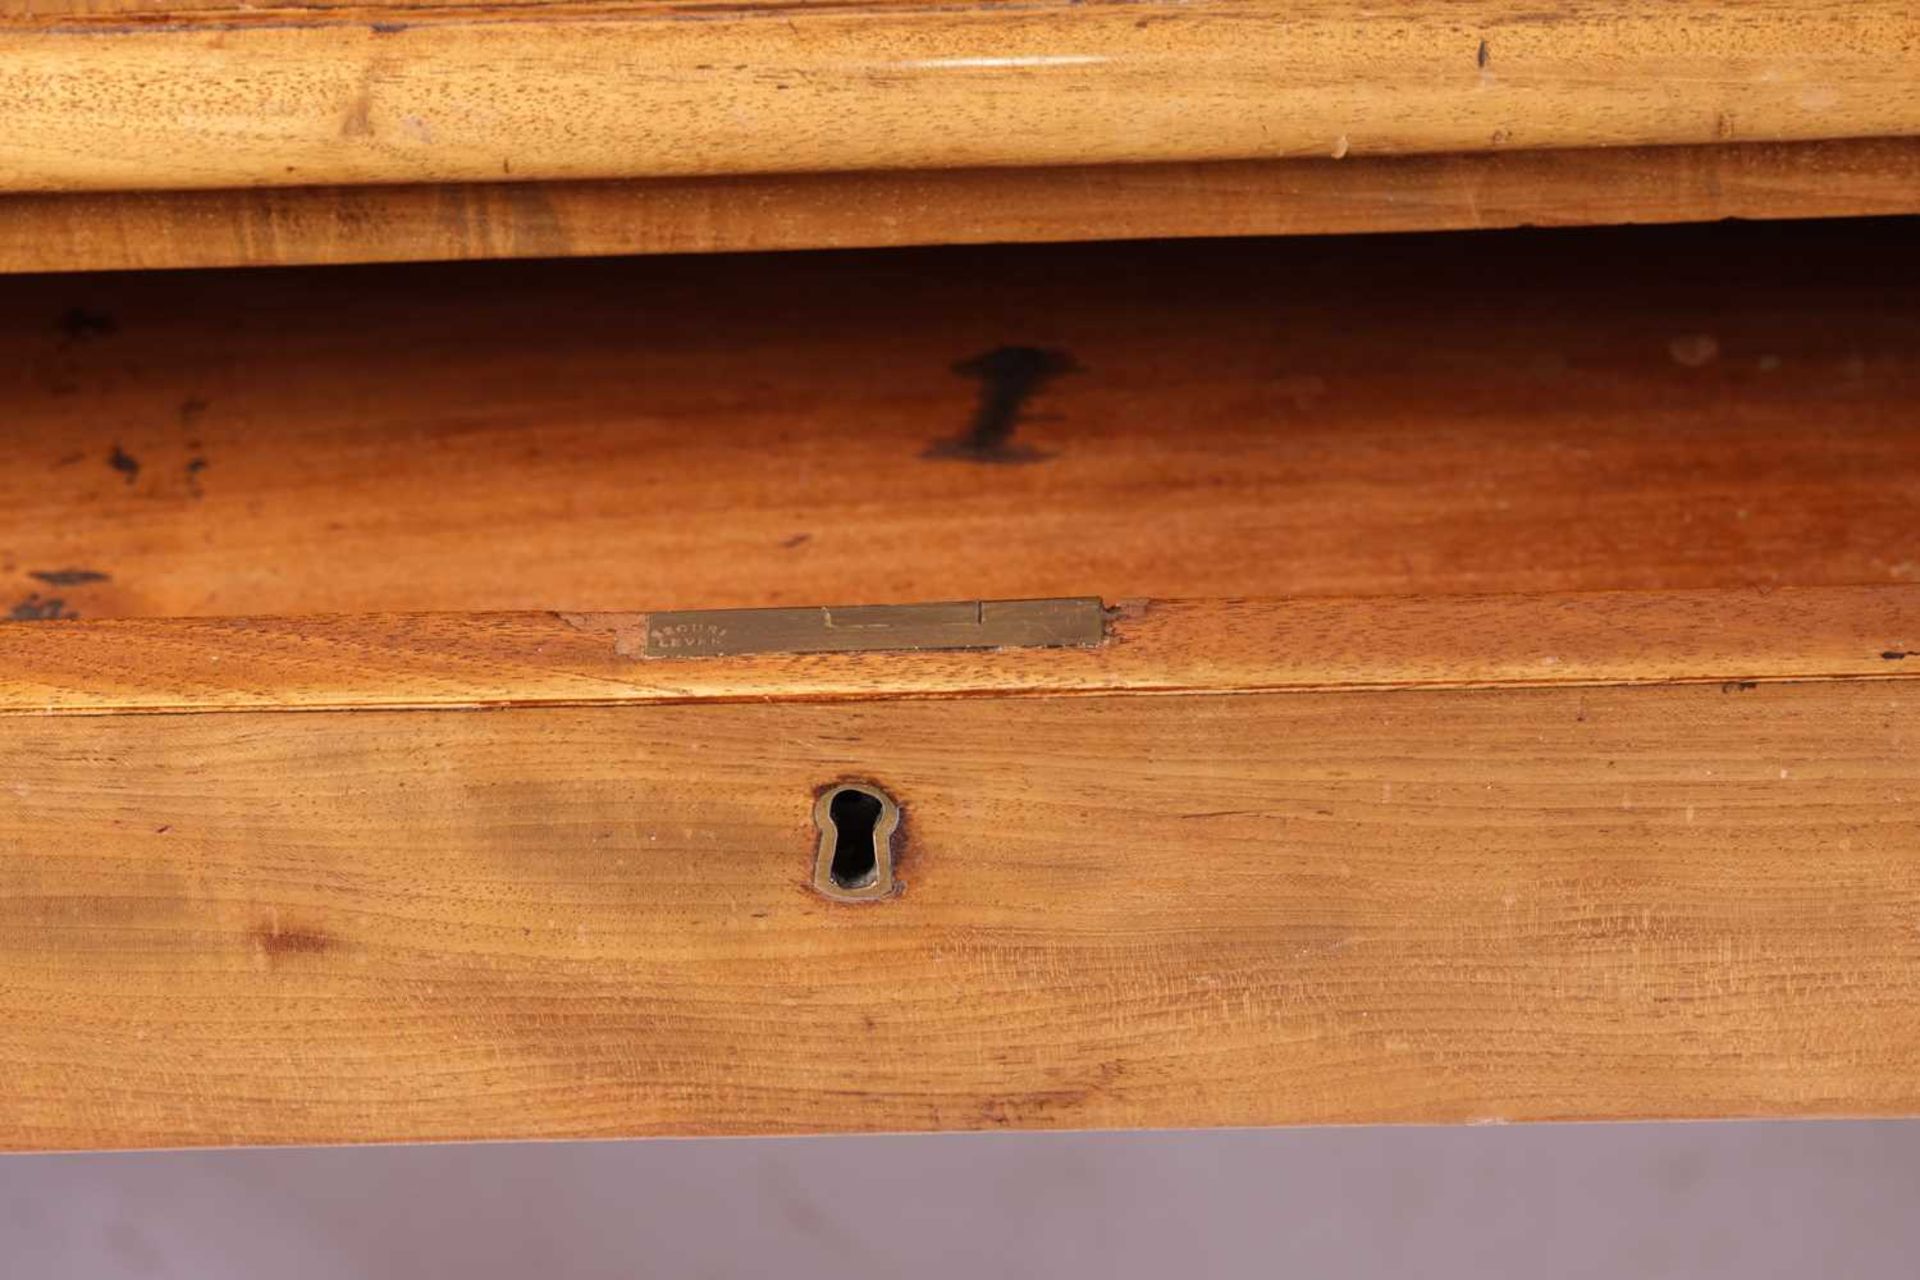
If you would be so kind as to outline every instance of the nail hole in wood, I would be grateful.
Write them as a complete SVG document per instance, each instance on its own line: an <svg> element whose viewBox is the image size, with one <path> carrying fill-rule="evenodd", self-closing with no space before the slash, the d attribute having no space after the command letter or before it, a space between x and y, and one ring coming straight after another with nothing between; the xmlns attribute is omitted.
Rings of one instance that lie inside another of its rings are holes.
<svg viewBox="0 0 1920 1280"><path fill-rule="evenodd" d="M820 837L814 873L814 888L831 897L849 900L863 900L888 896L893 890L892 839L899 822L898 806L884 792L870 784L849 782L833 785L819 795L814 814Z"/></svg>

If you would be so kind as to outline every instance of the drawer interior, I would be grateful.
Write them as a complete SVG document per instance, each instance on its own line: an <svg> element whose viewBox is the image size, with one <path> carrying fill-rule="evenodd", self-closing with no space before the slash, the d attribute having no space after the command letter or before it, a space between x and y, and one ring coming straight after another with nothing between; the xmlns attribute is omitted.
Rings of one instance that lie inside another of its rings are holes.
<svg viewBox="0 0 1920 1280"><path fill-rule="evenodd" d="M0 574L14 619L716 607L1035 597L1311 597L1892 584L1920 580L1920 348L1910 221L1859 221L1506 233L24 277L0 287L0 408Z"/></svg>

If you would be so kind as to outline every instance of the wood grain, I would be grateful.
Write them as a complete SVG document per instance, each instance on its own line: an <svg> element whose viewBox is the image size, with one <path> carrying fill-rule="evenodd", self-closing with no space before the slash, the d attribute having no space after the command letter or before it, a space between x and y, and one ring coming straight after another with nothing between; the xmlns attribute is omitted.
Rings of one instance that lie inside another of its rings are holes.
<svg viewBox="0 0 1920 1280"><path fill-rule="evenodd" d="M0 611L104 617L682 608L1086 595L1127 598L1350 596L1887 584L1920 582L1920 330L1911 228L1902 222L1842 224L840 255L13 279L0 297ZM940 454L970 431L983 384L953 366L1009 344L1065 351L1077 365L1027 399L1007 441L1014 462Z"/></svg>
<svg viewBox="0 0 1920 1280"><path fill-rule="evenodd" d="M717 1133L1714 1116L1894 1115L1920 1110L1920 693L1900 681L1711 687L970 700L491 711L73 718L10 721L0 811L0 1146L39 1148ZM813 788L844 775L880 781L904 809L903 894L880 904L831 905L808 890Z"/></svg>
<svg viewBox="0 0 1920 1280"><path fill-rule="evenodd" d="M1654 6L1631 0L1592 0L1548 12L1502 0L1447 4L1204 0L1187 4L696 6L649 4L185 10L158 14L34 7L0 26L0 190L181 189L1093 164L1908 136L1920 131L1920 29L1906 0L1691 0Z"/></svg>
<svg viewBox="0 0 1920 1280"><path fill-rule="evenodd" d="M1863 139L1815 142L1026 169L864 172L621 181L248 189L214 191L15 194L0 199L0 272L107 270L891 246L1306 234L1850 216L1920 212L1920 139Z"/></svg>
<svg viewBox="0 0 1920 1280"><path fill-rule="evenodd" d="M646 614L397 615L361 618L250 618L44 622L0 628L0 715L285 709L420 708L1041 694L1233 692L1321 689L1759 681L1920 676L1920 586L1759 591L1296 601L1141 601L1113 608L1106 642L1097 648L759 655L678 659L643 658Z"/></svg>

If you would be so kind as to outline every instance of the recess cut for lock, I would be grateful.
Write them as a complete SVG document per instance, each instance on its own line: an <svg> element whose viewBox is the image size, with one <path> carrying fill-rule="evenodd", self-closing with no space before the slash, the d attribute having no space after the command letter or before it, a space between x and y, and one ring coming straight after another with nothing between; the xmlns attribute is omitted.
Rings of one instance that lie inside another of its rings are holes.
<svg viewBox="0 0 1920 1280"><path fill-rule="evenodd" d="M896 890L893 872L893 838L900 821L899 807L889 795L869 782L841 782L820 791L814 807L814 820L820 834L813 877L814 888L827 896L844 900L867 900L889 896Z"/></svg>

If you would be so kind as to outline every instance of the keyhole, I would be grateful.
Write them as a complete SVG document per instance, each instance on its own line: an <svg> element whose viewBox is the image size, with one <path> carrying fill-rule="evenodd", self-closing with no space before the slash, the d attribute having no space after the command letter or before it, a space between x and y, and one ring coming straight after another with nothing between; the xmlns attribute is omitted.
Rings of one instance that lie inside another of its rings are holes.
<svg viewBox="0 0 1920 1280"><path fill-rule="evenodd" d="M838 833L830 865L830 875L834 883L844 891L863 888L875 878L878 862L874 837L877 824L882 812L882 803L874 795L848 788L834 793L828 810Z"/></svg>
<svg viewBox="0 0 1920 1280"><path fill-rule="evenodd" d="M842 783L823 792L815 805L815 817L821 836L814 876L815 888L830 896L848 899L864 899L887 896L893 889L891 837L899 822L898 806L882 791L866 783Z"/></svg>

